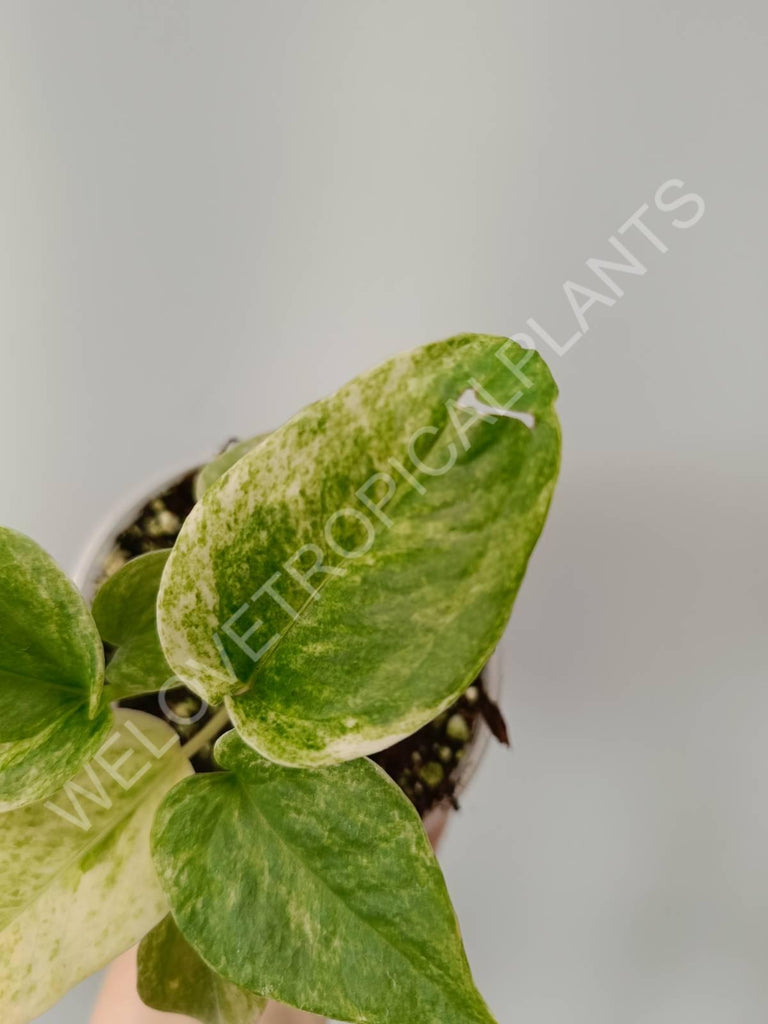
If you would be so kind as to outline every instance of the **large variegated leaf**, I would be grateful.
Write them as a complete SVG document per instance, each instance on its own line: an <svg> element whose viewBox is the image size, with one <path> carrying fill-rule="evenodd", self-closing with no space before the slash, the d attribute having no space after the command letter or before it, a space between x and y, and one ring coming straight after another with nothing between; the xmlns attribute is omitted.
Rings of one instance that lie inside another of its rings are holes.
<svg viewBox="0 0 768 1024"><path fill-rule="evenodd" d="M396 358L348 384L330 398L309 407L239 460L204 496L186 522L163 575L158 604L158 626L165 653L176 674L213 703L225 696L236 726L248 743L273 761L299 765L328 764L379 750L410 734L450 704L474 678L499 640L547 511L559 466L560 434L554 407L556 387L541 357L499 337L464 335ZM468 388L483 404L512 409L512 413L482 416L465 408Z"/></svg>
<svg viewBox="0 0 768 1024"><path fill-rule="evenodd" d="M160 690L174 675L164 656L157 633L156 620L156 601L161 576L169 555L169 551L158 551L145 554L131 560L102 584L93 602L92 611L102 639L118 648L105 669L110 700Z"/></svg>
<svg viewBox="0 0 768 1024"><path fill-rule="evenodd" d="M249 990L299 1008L343 1020L373 1024L418 1020L422 1024L489 1024L494 1021L472 981L456 921L436 859L416 811L393 782L372 762L362 759L328 769L289 769L262 759L232 731L217 742L216 757L227 772L194 777L174 789L161 805L152 834L155 862L177 924L188 941L218 973Z"/></svg>
<svg viewBox="0 0 768 1024"><path fill-rule="evenodd" d="M97 759L50 799L3 815L0 836L0 1020L5 1024L27 1024L74 985L138 941L168 910L153 867L149 842L150 827L158 804L169 788L192 771L172 730L160 720L136 711L119 710L115 714L115 731Z"/></svg>
<svg viewBox="0 0 768 1024"><path fill-rule="evenodd" d="M264 999L224 979L208 966L183 937L171 915L167 915L141 942L138 953L138 991L141 998L148 1006L162 1011L190 1016L204 1024L256 1024L266 1003Z"/></svg>
<svg viewBox="0 0 768 1024"><path fill-rule="evenodd" d="M195 496L198 501L208 489L233 465L246 454L260 444L266 435L258 435L252 438L234 444L203 467L199 472L195 481Z"/></svg>
<svg viewBox="0 0 768 1024"><path fill-rule="evenodd" d="M10 529L0 527L0 809L7 810L45 797L73 775L101 744L110 726L110 714L101 707L103 675L103 649L95 624L79 592L52 559L31 539Z"/></svg>

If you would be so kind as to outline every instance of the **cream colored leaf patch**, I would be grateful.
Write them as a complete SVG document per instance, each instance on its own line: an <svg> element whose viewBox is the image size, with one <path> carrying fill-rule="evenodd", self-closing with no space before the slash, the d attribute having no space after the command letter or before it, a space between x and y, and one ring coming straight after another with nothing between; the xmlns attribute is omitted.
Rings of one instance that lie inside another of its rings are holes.
<svg viewBox="0 0 768 1024"><path fill-rule="evenodd" d="M150 856L149 833L157 806L172 785L192 772L172 730L157 718L134 711L120 710L115 713L115 728L92 763L48 800L5 814L0 821L0 1019L5 1024L26 1024L62 997L71 987L138 941L168 910Z"/></svg>

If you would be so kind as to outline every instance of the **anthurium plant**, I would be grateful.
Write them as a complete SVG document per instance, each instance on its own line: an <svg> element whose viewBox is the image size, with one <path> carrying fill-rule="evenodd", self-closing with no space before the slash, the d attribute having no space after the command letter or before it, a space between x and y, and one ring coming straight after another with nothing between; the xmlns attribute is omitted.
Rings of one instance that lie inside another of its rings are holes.
<svg viewBox="0 0 768 1024"><path fill-rule="evenodd" d="M76 983L140 940L138 993L152 1007L191 1015L205 1024L254 1024L268 999L344 1021L374 1024L491 1024L493 1016L474 985L446 887L419 815L401 790L371 758L439 716L472 684L502 634L549 506L561 458L555 383L539 355L503 338L463 334L393 359L305 409L273 433L238 446L206 467L196 481L198 500L171 550L140 555L105 581L90 608L58 566L32 540L10 529L0 529L0 1002L4 1024L29 1022ZM183 745L167 723L117 702L184 683L209 713ZM214 737L215 770L196 774L190 761Z"/></svg>

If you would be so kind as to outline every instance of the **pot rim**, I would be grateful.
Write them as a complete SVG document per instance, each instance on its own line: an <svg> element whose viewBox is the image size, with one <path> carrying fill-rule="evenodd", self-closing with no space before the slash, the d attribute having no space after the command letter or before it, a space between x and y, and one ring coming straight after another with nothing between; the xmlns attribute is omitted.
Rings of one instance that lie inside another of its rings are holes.
<svg viewBox="0 0 768 1024"><path fill-rule="evenodd" d="M97 527L76 558L70 575L86 601L90 602L93 598L98 580L98 573L106 557L114 546L117 536L132 523L139 511L152 499L215 457L209 454L191 467L186 462L183 468L156 473L143 483L131 489L127 496L112 503Z"/></svg>

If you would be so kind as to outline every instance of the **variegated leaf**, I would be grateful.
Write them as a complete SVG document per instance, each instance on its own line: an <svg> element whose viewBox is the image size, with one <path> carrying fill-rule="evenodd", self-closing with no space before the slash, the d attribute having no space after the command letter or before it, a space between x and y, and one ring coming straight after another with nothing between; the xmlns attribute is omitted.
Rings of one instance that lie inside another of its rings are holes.
<svg viewBox="0 0 768 1024"><path fill-rule="evenodd" d="M167 915L141 942L138 953L138 992L145 1004L157 1010L190 1016L204 1024L256 1024L266 1003L264 999L224 979L208 966L183 937L171 915Z"/></svg>
<svg viewBox="0 0 768 1024"><path fill-rule="evenodd" d="M79 592L55 562L31 539L8 528L0 528L0 810L7 810L43 798L72 776L100 745L110 727L110 712L102 707L103 651L97 628Z"/></svg>
<svg viewBox="0 0 768 1024"><path fill-rule="evenodd" d="M474 678L498 642L546 515L559 466L560 432L553 404L558 391L541 357L499 337L464 335L398 357L351 382L331 397L309 407L243 457L208 490L186 522L163 575L158 603L158 629L169 664L188 685L214 704L225 697L235 725L250 745L275 762L308 766L333 763L382 749L418 729L451 703ZM467 408L467 393L501 412L484 416Z"/></svg>
<svg viewBox="0 0 768 1024"><path fill-rule="evenodd" d="M43 799L53 793L95 755L111 731L113 722L110 707L102 708L92 720L82 704L62 711L49 726L30 738L0 745L0 812L7 812Z"/></svg>
<svg viewBox="0 0 768 1024"><path fill-rule="evenodd" d="M416 811L395 784L373 762L363 759L326 769L290 769L265 760L248 747L234 731L219 739L215 756L226 772L197 776L176 787L161 804L152 833L155 862L176 922L186 939L219 974L246 989L308 1011L346 1021L380 1024L417 1020L422 1024L492 1024L492 1017L472 982L457 924L437 861Z"/></svg>
<svg viewBox="0 0 768 1024"><path fill-rule="evenodd" d="M99 589L93 603L92 612L102 638L117 649L106 668L109 699L114 700L133 695L158 691L173 678L174 674L168 664L161 648L156 625L156 601L161 576L170 552L164 550L145 554L131 560L105 581Z"/></svg>
<svg viewBox="0 0 768 1024"><path fill-rule="evenodd" d="M208 489L230 468L246 454L257 446L268 435L258 435L252 438L234 444L215 458L201 469L195 480L195 496L198 501Z"/></svg>
<svg viewBox="0 0 768 1024"><path fill-rule="evenodd" d="M0 1018L4 1024L26 1024L59 999L71 987L138 941L168 910L152 864L149 841L151 823L160 800L173 785L192 771L172 730L157 718L134 711L120 710L115 713L115 731L102 748L101 754L51 799L3 815L0 837Z"/></svg>

